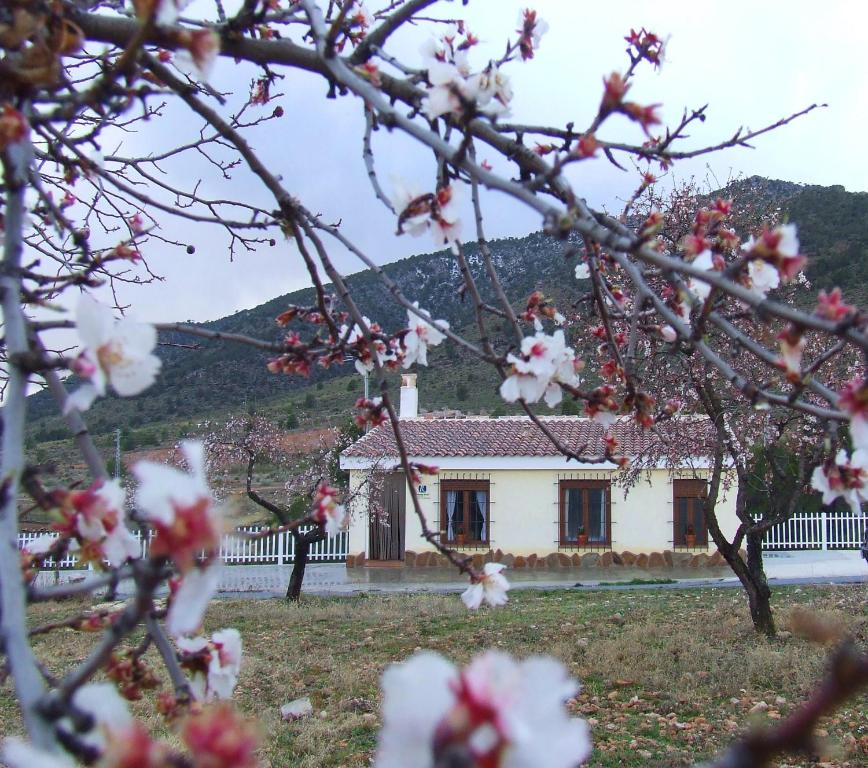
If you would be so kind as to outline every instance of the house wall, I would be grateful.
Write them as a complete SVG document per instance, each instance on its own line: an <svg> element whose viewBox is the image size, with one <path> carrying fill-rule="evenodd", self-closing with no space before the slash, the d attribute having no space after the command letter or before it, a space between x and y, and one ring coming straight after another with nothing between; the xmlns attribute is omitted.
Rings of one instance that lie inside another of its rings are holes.
<svg viewBox="0 0 868 768"><path fill-rule="evenodd" d="M514 555L546 555L553 552L571 553L601 550L597 548L562 547L558 545L559 483L560 479L613 480L618 474L611 469L586 469L579 471L511 468L473 471L441 469L440 475L422 478L427 492L419 494L420 504L431 528L440 530L440 481L458 479L489 480L490 549ZM626 490L613 484L611 488L611 550L618 552L629 551L635 554L659 552L673 549L673 479L697 477L694 471L672 473L664 468L645 472L638 482ZM350 527L350 552L368 554L366 500L360 493ZM414 512L409 487L406 502L406 549L417 553L434 549L421 536L421 524ZM735 486L717 504L717 516L723 532L731 537L738 525L735 513ZM363 482L364 472L351 470L351 488L357 488ZM715 549L709 538L709 553Z"/></svg>

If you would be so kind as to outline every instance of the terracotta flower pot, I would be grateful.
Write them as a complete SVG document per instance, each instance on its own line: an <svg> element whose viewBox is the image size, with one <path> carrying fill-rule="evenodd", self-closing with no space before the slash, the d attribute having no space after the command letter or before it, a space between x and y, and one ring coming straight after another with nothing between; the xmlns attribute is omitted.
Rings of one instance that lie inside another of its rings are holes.
<svg viewBox="0 0 868 768"><path fill-rule="evenodd" d="M694 547L696 544L696 534L685 534L685 541L687 547Z"/></svg>
<svg viewBox="0 0 868 768"><path fill-rule="evenodd" d="M578 542L579 546L587 546L588 542L588 534L578 534L577 539L578 537Z"/></svg>

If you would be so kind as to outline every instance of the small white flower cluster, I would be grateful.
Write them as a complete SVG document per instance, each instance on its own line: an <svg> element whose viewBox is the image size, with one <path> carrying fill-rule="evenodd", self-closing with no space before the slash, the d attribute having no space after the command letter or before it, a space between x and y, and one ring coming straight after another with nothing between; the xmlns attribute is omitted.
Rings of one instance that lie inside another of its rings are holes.
<svg viewBox="0 0 868 768"><path fill-rule="evenodd" d="M376 768L432 768L436 765L496 766L500 768L574 768L587 758L591 750L589 729L585 721L569 716L564 703L580 689L560 662L550 658L534 657L518 662L503 653L490 651L476 657L465 669L459 670L440 655L429 652L419 653L402 663L389 667L383 675L383 722L375 763Z"/></svg>
<svg viewBox="0 0 868 768"><path fill-rule="evenodd" d="M785 281L797 278L805 257L800 256L796 224L784 224L770 231L766 231L758 239L752 236L741 246L744 253L758 256L748 262L748 275L751 290L764 298L771 291L779 287L783 277ZM692 261L692 266L707 271L718 271L722 266L722 260L716 263L714 255L711 250L705 249ZM691 277L688 281L688 289L700 302L704 302L711 291L711 285L699 278Z"/></svg>
<svg viewBox="0 0 868 768"><path fill-rule="evenodd" d="M380 366L387 366L395 363L397 357L395 349L380 339L374 339L372 343L368 343L362 328L356 323L351 327L345 324L340 327L339 332L341 338L346 340L346 344L351 347L356 347L359 353L354 363L356 370L362 375L375 370L374 354ZM364 324L372 333L380 333L380 327L366 316L362 317Z"/></svg>
<svg viewBox="0 0 868 768"><path fill-rule="evenodd" d="M579 380L576 370L576 358L574 350L566 344L563 330L557 330L551 336L539 331L532 337L525 337L522 342L520 358L509 353L507 360L512 366L512 373L501 383L500 394L505 401L512 403L522 399L529 403L536 402L543 398L550 408L554 408L562 399L562 392L560 384L577 385Z"/></svg>
<svg viewBox="0 0 868 768"><path fill-rule="evenodd" d="M460 33L456 27L451 27L439 40L429 39L424 45L421 51L430 86L423 104L423 111L432 120L446 114L462 116L469 105L479 112L494 117L509 115L509 104L513 96L510 80L494 62L490 62L481 72L472 73L467 51L475 39L468 35L463 44L456 44Z"/></svg>
<svg viewBox="0 0 868 768"><path fill-rule="evenodd" d="M63 522L55 524L55 529L71 537L70 550L75 552L87 547L83 560L106 560L111 567L121 566L127 559L138 557L140 553L139 543L126 526L125 493L118 480L98 481L84 491L55 492L54 496ZM32 555L45 555L57 541L56 534L47 534L32 541L25 550Z"/></svg>
<svg viewBox="0 0 868 768"><path fill-rule="evenodd" d="M374 339L372 344L368 343L358 323L352 326L342 325L339 332L342 338L346 337L347 346L355 347L358 354L355 363L356 370L363 375L375 369L374 354L381 367L395 367L399 361L405 370L415 364L427 366L427 348L439 345L446 337L435 325L412 312L408 310L408 329L399 342L393 339L388 344L381 339ZM380 333L380 326L364 317L364 323L374 333ZM435 320L437 326L447 330L450 324L444 320ZM418 301L413 306L419 308Z"/></svg>

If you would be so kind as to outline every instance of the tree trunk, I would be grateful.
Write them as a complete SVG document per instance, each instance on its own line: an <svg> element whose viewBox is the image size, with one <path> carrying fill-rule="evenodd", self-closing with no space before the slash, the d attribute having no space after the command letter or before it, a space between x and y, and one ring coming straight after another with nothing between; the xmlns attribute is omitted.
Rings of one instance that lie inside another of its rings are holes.
<svg viewBox="0 0 868 768"><path fill-rule="evenodd" d="M310 545L325 538L325 531L320 525L302 535L295 529L291 530L295 545L295 557L286 594L286 599L292 601L299 601L309 552Z"/></svg>
<svg viewBox="0 0 868 768"><path fill-rule="evenodd" d="M761 545L761 535L747 534L746 538L748 555L747 562L741 557L739 550L731 546L721 547L720 550L747 593L752 622L756 631L769 637L775 637L776 629L770 603L771 593L763 567Z"/></svg>
<svg viewBox="0 0 868 768"><path fill-rule="evenodd" d="M300 597L305 570L307 562L310 543L306 540L306 536L299 534L294 528L291 532L295 543L295 557L286 595L286 599L292 601L298 601Z"/></svg>
<svg viewBox="0 0 868 768"><path fill-rule="evenodd" d="M751 615L755 629L769 637L775 637L776 629L770 603L771 594L764 568L761 543L763 537L754 533L749 533L746 537L747 549L747 567L752 587L748 592Z"/></svg>

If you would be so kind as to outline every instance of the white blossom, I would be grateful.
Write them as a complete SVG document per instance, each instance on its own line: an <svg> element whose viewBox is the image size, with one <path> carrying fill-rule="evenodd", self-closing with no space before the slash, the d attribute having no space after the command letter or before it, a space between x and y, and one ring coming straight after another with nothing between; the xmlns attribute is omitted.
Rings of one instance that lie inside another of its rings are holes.
<svg viewBox="0 0 868 768"><path fill-rule="evenodd" d="M427 347L432 346L437 346L446 338L444 334L427 321L408 310L408 322L410 330L403 338L404 354L402 365L405 369L416 363L427 366ZM443 320L437 320L438 325L448 329L450 324ZM414 307L418 308L418 302L414 302Z"/></svg>
<svg viewBox="0 0 868 768"><path fill-rule="evenodd" d="M471 584L461 597L467 608L471 610L477 610L484 601L493 607L504 605L508 600L507 591L511 588L508 582L501 572L505 567L502 563L486 563L483 570L483 578L479 581Z"/></svg>
<svg viewBox="0 0 868 768"><path fill-rule="evenodd" d="M328 537L334 537L347 527L348 517L346 508L337 501L338 491L325 483L321 483L314 498L312 515L315 520L324 527Z"/></svg>
<svg viewBox="0 0 868 768"><path fill-rule="evenodd" d="M240 669L242 650L242 643L239 631L231 627L215 632L212 636L211 642L214 649L209 663L208 676L208 686L218 699L227 699L231 697L235 687Z"/></svg>
<svg viewBox="0 0 868 768"><path fill-rule="evenodd" d="M395 360L396 354L394 350L386 345L381 339L374 339L371 344L367 344L364 333L359 325L355 324L351 327L345 324L340 327L339 332L341 338L346 338L347 346L359 346L361 357L355 358L354 367L362 376L374 370L375 366L374 357L370 351L372 348L381 367ZM362 319L365 326L373 332L379 330L379 326L371 321L366 315Z"/></svg>
<svg viewBox="0 0 868 768"><path fill-rule="evenodd" d="M423 652L400 664L389 667L383 675L383 722L375 764L376 768L432 768L444 754L454 755L468 765L497 765L503 768L574 768L591 753L588 726L582 720L570 718L564 704L580 688L559 662L551 658L535 657L519 662L502 653L491 651L476 657L462 672L436 653Z"/></svg>
<svg viewBox="0 0 868 768"><path fill-rule="evenodd" d="M425 196L425 192L398 176L391 176L393 191L390 201L396 213L400 216L406 212L414 202ZM429 212L427 208L420 208L418 213L414 212L401 221L401 230L413 236L418 236L424 233L429 227Z"/></svg>
<svg viewBox="0 0 868 768"><path fill-rule="evenodd" d="M513 97L513 93L509 77L499 69L495 63L491 62L482 72L472 76L469 80L469 90L475 98L477 108L482 112L491 116L498 117L508 116L510 112L509 105Z"/></svg>
<svg viewBox="0 0 868 768"><path fill-rule="evenodd" d="M207 673L198 670L192 675L189 685L194 698L200 701L231 698L236 685L242 657L242 644L240 635L235 628L227 628L215 632L209 640L202 636L191 638L177 638L176 642L180 650L186 654L194 656L205 652L207 658Z"/></svg>
<svg viewBox="0 0 868 768"><path fill-rule="evenodd" d="M79 688L72 696L72 703L78 710L91 716L94 722L94 728L85 734L76 735L87 744L99 750L104 750L107 737L110 738L112 734L121 732L134 722L126 703L112 683L90 683ZM76 732L70 719L64 719L59 722L59 727L69 733Z"/></svg>
<svg viewBox="0 0 868 768"><path fill-rule="evenodd" d="M756 259L749 262L748 267L748 272L751 282L752 290L760 295L765 296L772 290L776 288L780 285L780 278L778 270L773 266L760 259Z"/></svg>
<svg viewBox="0 0 868 768"><path fill-rule="evenodd" d="M550 29L549 23L537 16L535 12L527 10L523 10L519 12L517 24L519 33L523 33L528 23L532 17L533 23L530 35L530 41L534 50L538 50L542 36Z"/></svg>
<svg viewBox="0 0 868 768"><path fill-rule="evenodd" d="M850 434L854 447L868 452L868 416L861 412L852 414L850 420Z"/></svg>
<svg viewBox="0 0 868 768"><path fill-rule="evenodd" d="M600 409L595 412L592 417L593 421L602 425L606 432L617 420L617 415L613 411Z"/></svg>
<svg viewBox="0 0 868 768"><path fill-rule="evenodd" d="M453 245L460 237L461 227L460 210L461 188L454 184L440 189L436 192L437 206L437 211L431 218L432 233L436 242L441 245Z"/></svg>
<svg viewBox="0 0 868 768"><path fill-rule="evenodd" d="M688 288L702 303L706 300L711 290L711 285L697 278L690 278L688 282ZM708 248L695 257L691 265L698 269L709 271L714 269L713 256L712 252Z"/></svg>
<svg viewBox="0 0 868 768"><path fill-rule="evenodd" d="M192 0L160 0L156 10L155 21L158 25L165 26L170 26L175 24L180 10L184 9Z"/></svg>
<svg viewBox="0 0 868 768"><path fill-rule="evenodd" d="M840 496L849 504L854 514L861 515L861 504L868 502L868 450L858 448L850 458L845 450L841 448L832 466L817 466L812 473L811 486L822 494L822 503L827 506Z"/></svg>
<svg viewBox="0 0 868 768"><path fill-rule="evenodd" d="M585 280L590 278L590 270L588 264L584 262L581 262L576 265L575 270L575 275L576 279L581 280Z"/></svg>
<svg viewBox="0 0 868 768"><path fill-rule="evenodd" d="M166 623L167 631L175 638L193 633L201 626L204 614L211 599L217 591L219 579L219 564L213 564L205 569L194 569L186 574L173 598L167 614Z"/></svg>
<svg viewBox="0 0 868 768"><path fill-rule="evenodd" d="M78 304L76 320L77 331L81 341L82 350L74 366L76 373L89 380L69 397L64 407L65 413L76 407L80 411L87 410L97 397L104 396L108 384L123 398L141 393L153 383L161 366L161 360L152 353L157 339L153 325L137 322L129 318L115 319L110 309L84 294Z"/></svg>

